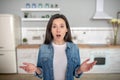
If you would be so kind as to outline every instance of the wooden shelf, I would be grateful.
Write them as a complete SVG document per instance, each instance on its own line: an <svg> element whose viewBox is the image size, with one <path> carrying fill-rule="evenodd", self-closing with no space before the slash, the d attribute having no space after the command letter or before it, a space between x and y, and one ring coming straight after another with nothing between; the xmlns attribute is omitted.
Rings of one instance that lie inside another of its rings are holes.
<svg viewBox="0 0 120 80"><path fill-rule="evenodd" d="M48 18L22 18L22 21L48 21L50 19Z"/></svg>
<svg viewBox="0 0 120 80"><path fill-rule="evenodd" d="M23 12L28 11L60 11L60 8L21 8L21 11L25 11Z"/></svg>

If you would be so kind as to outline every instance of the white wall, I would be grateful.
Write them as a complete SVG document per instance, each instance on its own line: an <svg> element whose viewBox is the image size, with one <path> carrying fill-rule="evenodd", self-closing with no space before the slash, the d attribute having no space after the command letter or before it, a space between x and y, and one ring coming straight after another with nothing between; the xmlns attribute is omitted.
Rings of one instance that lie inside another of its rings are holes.
<svg viewBox="0 0 120 80"><path fill-rule="evenodd" d="M77 26L82 27L90 27L88 26L95 27L105 27L112 26L108 24L106 20L92 20L92 18L95 12L96 6L96 0L74 0L76 1L72 0L9 0L11 1L7 0L0 0L0 13L7 13L16 14L22 17L23 17L23 13L19 10L24 7L25 7L25 4L28 3L32 4L33 3L37 3L35 4L41 3L46 4L44 3L56 4L56 2L59 6L61 10L60 13L65 14L68 19L68 20L70 23L71 27ZM106 13L113 17L117 17L116 16L117 11L120 11L120 4L119 6L120 0L104 0L104 9ZM24 26L34 26L35 28L36 24L37 24L41 27L45 27L46 26L45 24L47 23L43 23L40 22L36 23L21 24Z"/></svg>

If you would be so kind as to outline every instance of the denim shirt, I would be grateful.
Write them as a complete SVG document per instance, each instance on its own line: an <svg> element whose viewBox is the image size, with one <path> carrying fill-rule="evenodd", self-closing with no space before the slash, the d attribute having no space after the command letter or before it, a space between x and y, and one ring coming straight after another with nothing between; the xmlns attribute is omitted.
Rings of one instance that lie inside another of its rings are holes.
<svg viewBox="0 0 120 80"><path fill-rule="evenodd" d="M44 44L40 47L38 57L37 67L39 67L42 72L43 73L39 74L35 73L36 76L40 78L44 77L43 78L43 80L54 80L53 62L54 52L53 45L51 44L45 45L47 44ZM74 76L77 78L79 78L82 73L78 74L77 75L76 70L80 67L80 63L79 48L75 44L71 42L67 42L66 47L67 64L67 67L65 75L65 80L74 80Z"/></svg>

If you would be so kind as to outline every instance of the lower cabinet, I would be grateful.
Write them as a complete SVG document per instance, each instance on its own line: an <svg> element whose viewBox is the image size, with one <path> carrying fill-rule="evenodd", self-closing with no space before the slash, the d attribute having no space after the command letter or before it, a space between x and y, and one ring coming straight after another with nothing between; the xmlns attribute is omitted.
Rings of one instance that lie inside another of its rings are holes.
<svg viewBox="0 0 120 80"><path fill-rule="evenodd" d="M27 73L22 69L18 67L21 66L22 66L24 62L31 63L36 65L37 64L37 60L39 48L17 48L17 67L18 73Z"/></svg>
<svg viewBox="0 0 120 80"><path fill-rule="evenodd" d="M95 60L97 60L97 64L93 67L94 68L89 71L85 73L120 73L120 63L119 65L120 61L120 48L81 48L80 51L81 63L85 60L89 58L91 60L88 62L91 62Z"/></svg>
<svg viewBox="0 0 120 80"><path fill-rule="evenodd" d="M81 63L87 59L89 58L91 60L88 62L91 62L95 60L97 60L98 63L89 71L84 73L120 73L120 63L119 65L120 61L120 48L80 48L80 55ZM36 65L37 64L37 60L38 56L39 47L35 48L17 48L17 67L18 73L25 73L26 75L26 72L20 68L18 67L21 66L23 65L23 61L24 62L32 63Z"/></svg>
<svg viewBox="0 0 120 80"><path fill-rule="evenodd" d="M17 73L16 64L16 53L13 49L13 51L6 51L8 50L4 51L1 50L0 53L0 73Z"/></svg>

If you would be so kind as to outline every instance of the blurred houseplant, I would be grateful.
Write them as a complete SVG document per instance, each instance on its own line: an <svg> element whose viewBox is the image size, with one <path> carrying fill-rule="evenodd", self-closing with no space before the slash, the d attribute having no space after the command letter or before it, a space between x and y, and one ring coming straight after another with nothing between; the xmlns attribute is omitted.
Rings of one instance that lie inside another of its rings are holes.
<svg viewBox="0 0 120 80"><path fill-rule="evenodd" d="M26 12L24 14L24 18L28 18L29 14L30 13Z"/></svg>
<svg viewBox="0 0 120 80"><path fill-rule="evenodd" d="M23 38L23 44L27 44L27 40L28 42L27 38Z"/></svg>
<svg viewBox="0 0 120 80"><path fill-rule="evenodd" d="M110 22L112 24L113 28L114 35L113 40L113 45L116 45L117 43L117 37L120 25L120 19L111 19Z"/></svg>

